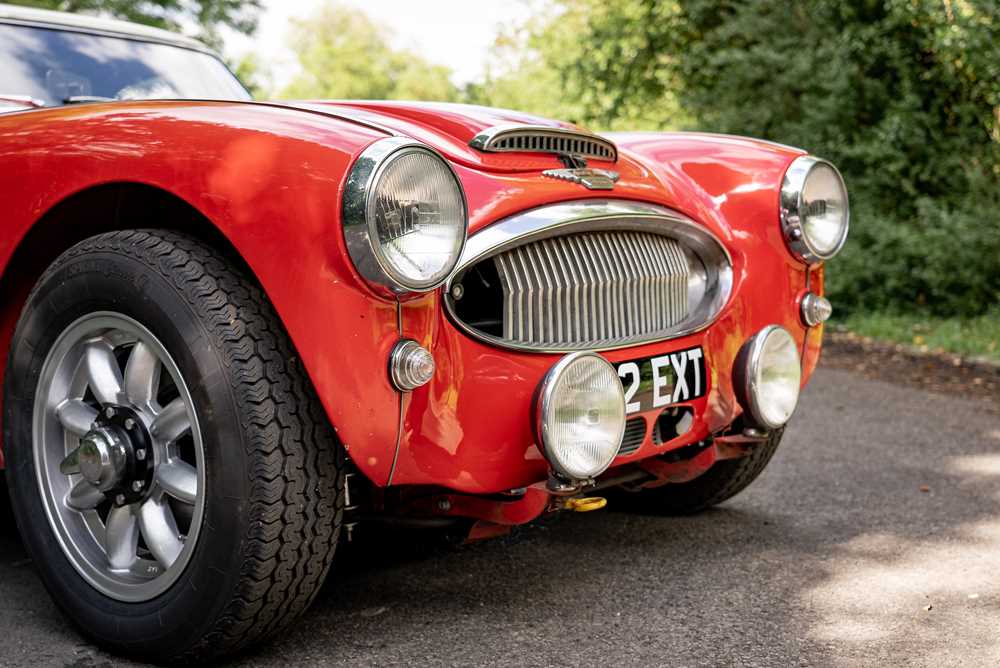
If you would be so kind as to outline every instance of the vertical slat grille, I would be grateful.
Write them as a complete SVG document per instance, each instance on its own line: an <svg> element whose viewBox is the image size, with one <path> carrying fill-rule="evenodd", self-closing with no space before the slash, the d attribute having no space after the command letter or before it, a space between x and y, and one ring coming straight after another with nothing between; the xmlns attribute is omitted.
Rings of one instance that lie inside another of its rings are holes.
<svg viewBox="0 0 1000 668"><path fill-rule="evenodd" d="M627 231L600 231L575 234L544 239L514 248L494 257L503 293L503 338L516 343L540 348L569 346L596 347L610 343L618 344L666 331L687 317L691 306L688 302L689 265L687 257L676 240L656 234Z"/></svg>

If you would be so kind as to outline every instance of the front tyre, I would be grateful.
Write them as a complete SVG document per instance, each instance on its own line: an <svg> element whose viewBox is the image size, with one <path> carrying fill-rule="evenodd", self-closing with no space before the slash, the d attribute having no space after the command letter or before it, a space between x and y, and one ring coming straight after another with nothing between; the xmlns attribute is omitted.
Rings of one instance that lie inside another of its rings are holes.
<svg viewBox="0 0 1000 668"><path fill-rule="evenodd" d="M4 386L4 444L13 510L25 544L54 600L88 637L113 651L159 662L201 661L240 649L277 630L308 606L330 567L342 513L345 459L314 393L277 318L260 289L237 268L197 240L165 231L124 231L95 236L68 250L42 276L29 298L15 331Z"/></svg>
<svg viewBox="0 0 1000 668"><path fill-rule="evenodd" d="M784 430L779 429L771 432L766 440L758 444L747 456L718 461L702 475L688 482L667 484L657 487L632 491L621 490L616 498L625 508L642 512L652 512L667 515L687 515L696 513L724 502L745 489L761 474L780 444Z"/></svg>

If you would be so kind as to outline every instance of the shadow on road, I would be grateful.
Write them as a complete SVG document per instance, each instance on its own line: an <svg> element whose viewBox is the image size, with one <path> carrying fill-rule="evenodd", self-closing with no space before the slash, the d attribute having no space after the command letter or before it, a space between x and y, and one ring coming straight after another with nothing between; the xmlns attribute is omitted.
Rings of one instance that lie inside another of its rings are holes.
<svg viewBox="0 0 1000 668"><path fill-rule="evenodd" d="M841 371L822 370L804 397L784 442L765 474L744 493L715 510L682 519L606 511L578 515L564 514L517 529L508 537L458 549L396 533L382 533L340 550L333 573L307 614L271 643L233 663L252 666L567 664L815 666L900 665L1000 665L1000 576L1000 418L977 403L868 381ZM0 509L0 598L16 609L0 610L0 633L18 638L27 665L65 665L81 654L104 661L68 630L29 569L11 565L25 557L12 525Z"/></svg>

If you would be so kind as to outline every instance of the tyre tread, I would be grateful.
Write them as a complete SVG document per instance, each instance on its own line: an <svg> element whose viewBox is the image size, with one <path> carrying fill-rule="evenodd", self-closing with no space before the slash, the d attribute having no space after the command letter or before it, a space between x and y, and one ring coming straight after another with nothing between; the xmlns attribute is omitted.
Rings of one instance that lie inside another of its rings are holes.
<svg viewBox="0 0 1000 668"><path fill-rule="evenodd" d="M247 504L248 528L244 537L240 581L230 601L200 640L169 659L171 663L188 664L239 651L283 628L310 605L331 567L344 505L345 457L315 392L270 302L255 281L222 257L216 250L193 237L165 230L130 230L106 233L84 240L65 253L43 276L39 283L70 259L90 253L115 252L138 260L172 284L205 326L227 372L245 435L243 440L251 466Z"/></svg>

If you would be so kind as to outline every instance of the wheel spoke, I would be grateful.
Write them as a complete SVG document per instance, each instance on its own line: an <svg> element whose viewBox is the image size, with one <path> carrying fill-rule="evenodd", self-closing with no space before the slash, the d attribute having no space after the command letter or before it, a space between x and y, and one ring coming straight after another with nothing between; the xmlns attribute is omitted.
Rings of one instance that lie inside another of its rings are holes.
<svg viewBox="0 0 1000 668"><path fill-rule="evenodd" d="M191 426L186 407L182 399L178 398L168 404L154 419L150 427L150 432L153 437L165 443L172 443L190 430Z"/></svg>
<svg viewBox="0 0 1000 668"><path fill-rule="evenodd" d="M165 568L169 568L178 557L183 547L173 514L165 500L159 500L149 499L141 505L139 512L139 523L141 532L147 546L159 563Z"/></svg>
<svg viewBox="0 0 1000 668"><path fill-rule="evenodd" d="M59 467L60 472L64 475L72 475L80 473L79 462L78 463L79 448L76 448L65 457L60 464Z"/></svg>
<svg viewBox="0 0 1000 668"><path fill-rule="evenodd" d="M72 488L66 498L66 504L71 508L78 511L83 511L93 509L104 500L106 495L86 480L81 480Z"/></svg>
<svg viewBox="0 0 1000 668"><path fill-rule="evenodd" d="M140 340L133 348L126 364L124 376L124 387L126 395L133 404L138 407L147 407L155 400L159 385L161 366L160 362L154 351Z"/></svg>
<svg viewBox="0 0 1000 668"><path fill-rule="evenodd" d="M106 525L105 548L111 569L126 570L130 568L137 558L137 547L139 535L137 519L131 508L127 506L112 508L107 518Z"/></svg>
<svg viewBox="0 0 1000 668"><path fill-rule="evenodd" d="M84 436L92 427L98 415L96 410L81 400L67 399L60 404L56 410L57 419L66 430L78 436Z"/></svg>
<svg viewBox="0 0 1000 668"><path fill-rule="evenodd" d="M189 504L194 504L197 496L198 478L196 469L184 461L177 459L172 459L159 466L156 472L156 480L166 493L179 500Z"/></svg>
<svg viewBox="0 0 1000 668"><path fill-rule="evenodd" d="M121 398L123 383L121 372L111 346L102 339L88 344L85 353L86 366L90 388L97 400L103 404L119 404Z"/></svg>

